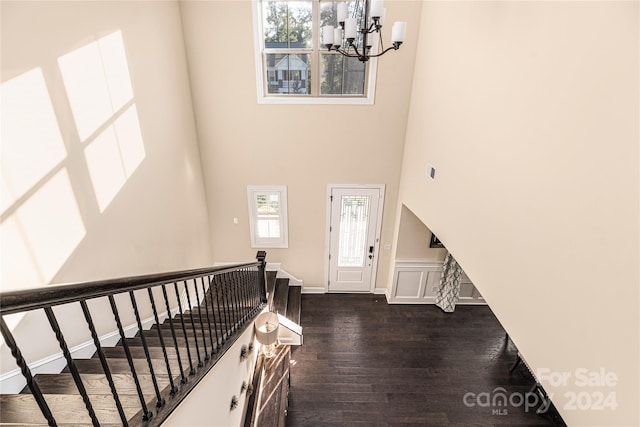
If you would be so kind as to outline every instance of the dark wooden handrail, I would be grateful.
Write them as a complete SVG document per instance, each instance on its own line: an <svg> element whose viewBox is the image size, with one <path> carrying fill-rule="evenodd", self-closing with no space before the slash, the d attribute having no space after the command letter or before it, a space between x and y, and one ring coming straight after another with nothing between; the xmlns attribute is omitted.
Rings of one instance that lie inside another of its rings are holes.
<svg viewBox="0 0 640 427"><path fill-rule="evenodd" d="M220 266L127 277L101 280L89 282L51 285L38 288L23 289L3 292L0 293L0 314L3 315L27 311L74 302L85 299L90 299L112 295L118 293L133 291L159 285L188 280L205 275L220 274L242 268L260 266L262 262L251 262L253 263L232 264Z"/></svg>
<svg viewBox="0 0 640 427"><path fill-rule="evenodd" d="M47 396L42 391L3 316L10 314L42 309L57 340L92 424L99 427L101 415L93 407L92 397L81 378L80 372L53 309L57 305L79 303L81 307L99 359L123 426L143 425L147 427L158 427L234 343L267 303L265 279L266 252L259 251L254 262L77 283L63 284L0 293L0 331L48 425L53 426L59 425L50 408ZM100 297L107 298L140 403L140 412L132 419L127 418L120 400L118 388L113 377L87 302ZM148 370L134 361L118 306L128 306L125 301L116 302L115 296L128 295L135 319L136 336L140 341ZM148 407L139 373L140 368L147 376L146 387L152 383L156 401L155 409ZM156 337L151 329L145 329L139 308L143 305L152 311ZM157 377L157 369L162 367L169 378L169 387L162 389ZM172 372L173 367L168 352L169 348L174 350L180 372ZM163 334L160 328L161 317L167 322L171 335ZM162 351L162 357L152 356L150 347ZM167 287L172 290L175 303L170 303ZM163 302L166 313L158 313ZM174 377L181 380L179 385L174 382ZM133 292L146 289L146 294ZM189 333L185 324L191 326Z"/></svg>

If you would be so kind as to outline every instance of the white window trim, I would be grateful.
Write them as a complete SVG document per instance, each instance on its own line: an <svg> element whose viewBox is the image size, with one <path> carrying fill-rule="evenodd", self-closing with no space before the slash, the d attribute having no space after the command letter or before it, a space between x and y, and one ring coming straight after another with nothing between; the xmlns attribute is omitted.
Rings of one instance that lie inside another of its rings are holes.
<svg viewBox="0 0 640 427"><path fill-rule="evenodd" d="M288 219L287 186L272 186L250 185L247 188L248 206L250 226L251 248L288 248ZM264 194L267 193L280 193L280 215L279 215L281 235L280 239L262 239L258 240L256 227L257 217L257 213L255 207L255 196L258 194Z"/></svg>
<svg viewBox="0 0 640 427"><path fill-rule="evenodd" d="M252 0L253 23L254 45L254 53L256 76L257 100L257 104L269 104L273 105L282 104L307 105L373 105L375 102L375 94L377 71L377 58L371 58L369 61L369 73L367 81L367 96L363 97L354 97L344 96L340 97L320 96L267 96L264 89L265 85L263 71L263 53L262 51L263 41L261 32L256 30L262 27L262 9L260 0ZM314 40L316 40L315 34L319 31L314 27ZM313 0L315 4L319 0Z"/></svg>

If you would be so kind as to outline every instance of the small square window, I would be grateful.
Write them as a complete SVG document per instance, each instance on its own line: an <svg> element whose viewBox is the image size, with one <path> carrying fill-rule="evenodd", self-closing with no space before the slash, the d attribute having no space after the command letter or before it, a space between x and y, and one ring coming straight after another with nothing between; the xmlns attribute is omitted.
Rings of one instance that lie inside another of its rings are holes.
<svg viewBox="0 0 640 427"><path fill-rule="evenodd" d="M251 248L288 248L287 200L287 190L286 186L248 186L247 189L250 224L251 244Z"/></svg>

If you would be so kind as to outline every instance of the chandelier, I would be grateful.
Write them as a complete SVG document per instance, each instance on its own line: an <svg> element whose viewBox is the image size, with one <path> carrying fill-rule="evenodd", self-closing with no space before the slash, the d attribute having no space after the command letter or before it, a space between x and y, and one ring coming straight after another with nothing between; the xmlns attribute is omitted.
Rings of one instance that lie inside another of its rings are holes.
<svg viewBox="0 0 640 427"><path fill-rule="evenodd" d="M391 46L384 48L382 37L382 28L386 10L383 6L383 0L364 0L353 3L341 2L337 4L337 17L338 27L327 25L322 27L322 43L328 50L337 52L347 57L357 58L361 62L366 62L371 58L379 57L391 50L398 50L406 36L406 22L400 21L394 22L391 33ZM372 46L371 39L377 35L379 39L379 45L378 52L371 53ZM352 17L347 16L351 8Z"/></svg>

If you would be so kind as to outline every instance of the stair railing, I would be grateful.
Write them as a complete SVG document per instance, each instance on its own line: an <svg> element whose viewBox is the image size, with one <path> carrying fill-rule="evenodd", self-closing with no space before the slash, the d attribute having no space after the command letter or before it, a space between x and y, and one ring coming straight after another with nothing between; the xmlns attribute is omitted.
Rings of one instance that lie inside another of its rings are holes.
<svg viewBox="0 0 640 427"><path fill-rule="evenodd" d="M5 315L43 310L62 351L68 369L81 396L92 424L98 427L100 423L53 309L56 306L79 303L123 426L129 426L132 418L126 415L87 301L107 297L140 403L140 419L133 418L135 425L159 425L212 367L266 304L265 267L266 252L259 251L256 262L72 284L47 286L42 288L4 292L0 293L0 328L2 335L47 423L56 427L57 422L14 337L4 318ZM152 382L157 413L163 417L155 416L145 400L138 372L142 366L135 364L121 315L122 299L116 302L118 295L128 295L134 315L138 336L141 341L148 372ZM154 327L165 366L154 366L148 342L154 336ZM141 301L153 314L154 326L145 330L140 312L141 297L145 289L149 302ZM157 369L166 371L170 385L161 391L158 381ZM161 317L169 323L170 337L163 335L160 325ZM169 358L170 351L176 360L179 372L173 372ZM159 307L166 312L159 314ZM161 302L155 301L160 294Z"/></svg>

